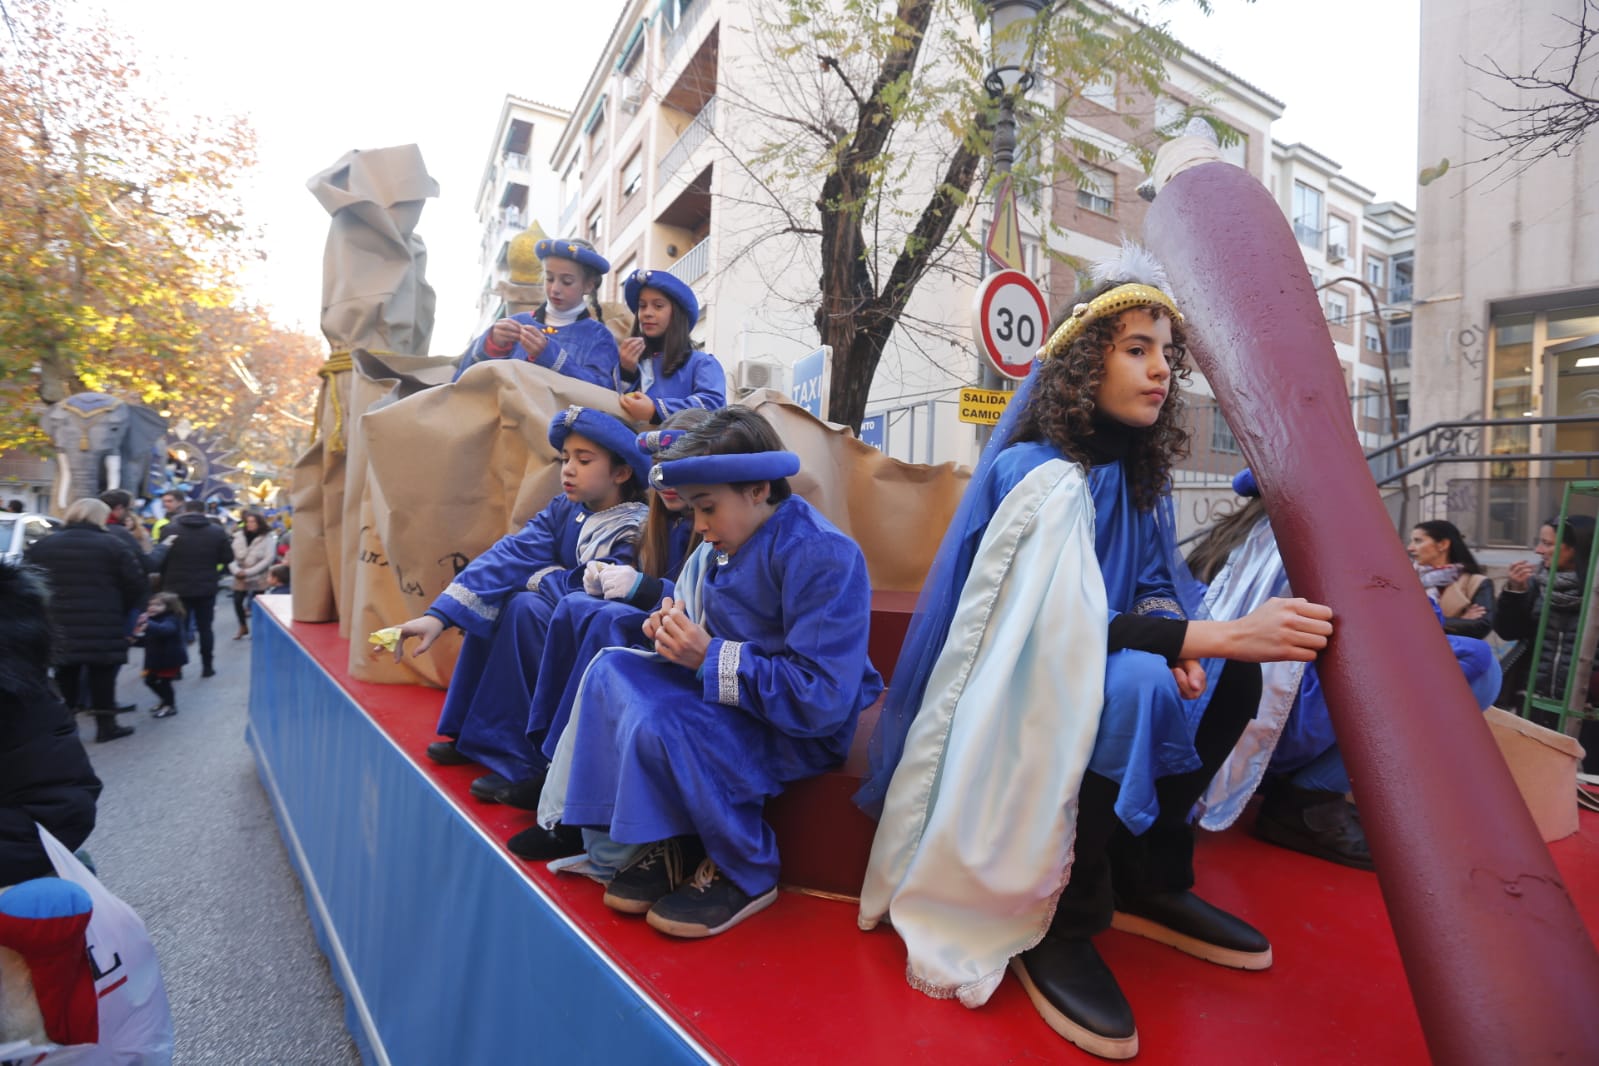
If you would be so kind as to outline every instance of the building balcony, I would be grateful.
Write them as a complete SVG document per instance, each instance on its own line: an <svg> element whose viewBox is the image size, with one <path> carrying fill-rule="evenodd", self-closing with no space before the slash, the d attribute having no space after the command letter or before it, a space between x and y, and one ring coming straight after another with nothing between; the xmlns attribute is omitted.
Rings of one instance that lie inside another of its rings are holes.
<svg viewBox="0 0 1599 1066"><path fill-rule="evenodd" d="M713 96L706 101L704 106L664 155L658 167L658 188L663 188L684 166L690 159L696 148L706 140L714 130L717 98Z"/></svg>
<svg viewBox="0 0 1599 1066"><path fill-rule="evenodd" d="M693 37L701 15L712 5L712 0L692 0L686 10L682 11L678 25L669 34L663 44L663 67L669 67Z"/></svg>
<svg viewBox="0 0 1599 1066"><path fill-rule="evenodd" d="M502 154L501 162L506 171L528 172L532 169L529 157L526 153L506 151Z"/></svg>
<svg viewBox="0 0 1599 1066"><path fill-rule="evenodd" d="M1409 303L1413 300L1412 283L1408 281L1397 281L1389 287L1388 298L1390 303Z"/></svg>
<svg viewBox="0 0 1599 1066"><path fill-rule="evenodd" d="M1303 245L1317 249L1321 249L1323 230L1301 220L1294 220L1293 229L1296 239Z"/></svg>
<svg viewBox="0 0 1599 1066"><path fill-rule="evenodd" d="M669 268L668 272L686 284L692 285L707 273L709 264L709 238L708 236L690 249Z"/></svg>
<svg viewBox="0 0 1599 1066"><path fill-rule="evenodd" d="M564 237L572 235L577 218L580 196L574 195L561 213L558 229L555 236Z"/></svg>

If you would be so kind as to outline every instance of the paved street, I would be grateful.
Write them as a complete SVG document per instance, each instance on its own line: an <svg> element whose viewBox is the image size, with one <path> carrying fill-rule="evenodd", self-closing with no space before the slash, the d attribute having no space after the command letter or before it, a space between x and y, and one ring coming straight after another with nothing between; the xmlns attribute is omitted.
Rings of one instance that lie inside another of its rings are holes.
<svg viewBox="0 0 1599 1066"><path fill-rule="evenodd" d="M231 605L223 595L217 607L217 677L201 680L197 647L177 689L178 716L156 721L147 714L155 699L139 678L140 650L120 674L119 702L138 704L140 711L119 719L138 728L134 736L107 744L94 744L92 718L80 716L80 729L96 770L105 783L96 830L87 844L104 883L141 914L155 941L174 1015L177 1064L343 1064L361 1061L343 1025L343 1002L306 919L305 903L244 740L249 678L249 640L235 642Z"/></svg>

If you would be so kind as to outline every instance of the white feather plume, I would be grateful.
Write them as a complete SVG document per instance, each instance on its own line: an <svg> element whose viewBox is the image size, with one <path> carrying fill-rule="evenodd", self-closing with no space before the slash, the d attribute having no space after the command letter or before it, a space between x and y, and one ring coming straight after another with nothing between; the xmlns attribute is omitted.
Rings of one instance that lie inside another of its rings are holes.
<svg viewBox="0 0 1599 1066"><path fill-rule="evenodd" d="M1089 270L1097 285L1108 282L1129 283L1134 282L1150 285L1165 292L1169 290L1167 276L1159 261L1143 246L1123 236L1119 253L1107 259L1096 262Z"/></svg>

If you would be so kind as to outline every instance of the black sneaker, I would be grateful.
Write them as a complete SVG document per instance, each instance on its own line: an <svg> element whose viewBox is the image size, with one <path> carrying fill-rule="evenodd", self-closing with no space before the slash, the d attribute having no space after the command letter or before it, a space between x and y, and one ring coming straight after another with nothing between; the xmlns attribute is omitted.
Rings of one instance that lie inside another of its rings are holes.
<svg viewBox="0 0 1599 1066"><path fill-rule="evenodd" d="M546 777L546 771L541 770L531 778L510 782L498 791L495 797L496 801L505 805L537 813Z"/></svg>
<svg viewBox="0 0 1599 1066"><path fill-rule="evenodd" d="M441 765L463 765L472 762L459 752L454 739L432 742L426 747L426 754L429 759Z"/></svg>
<svg viewBox="0 0 1599 1066"><path fill-rule="evenodd" d="M208 665L203 667L201 677L204 678L210 678L216 676L216 671L212 666Z"/></svg>
<svg viewBox="0 0 1599 1066"><path fill-rule="evenodd" d="M103 743L123 738L132 735L135 731L133 726L112 725L108 728L103 728L98 731L94 739L96 743Z"/></svg>
<svg viewBox="0 0 1599 1066"><path fill-rule="evenodd" d="M1163 943L1201 959L1232 968L1246 970L1265 970L1272 965L1272 949L1266 937L1246 922L1208 903L1190 891L1147 894L1135 900L1117 899L1112 928Z"/></svg>
<svg viewBox="0 0 1599 1066"><path fill-rule="evenodd" d="M1256 835L1271 843L1329 861L1368 871L1375 869L1370 850L1354 806L1339 792L1301 789L1285 783L1267 791L1258 813L1254 827Z"/></svg>
<svg viewBox="0 0 1599 1066"><path fill-rule="evenodd" d="M176 714L177 710L175 706L168 704L161 704L152 709L152 716L155 718L165 718L170 717Z"/></svg>
<svg viewBox="0 0 1599 1066"><path fill-rule="evenodd" d="M612 909L629 914L645 914L660 900L670 894L683 882L688 864L685 860L685 841L673 838L650 845L617 873L607 887L603 902ZM694 859L699 857L698 841L693 841Z"/></svg>
<svg viewBox="0 0 1599 1066"><path fill-rule="evenodd" d="M647 915L648 924L662 932L682 938L704 938L722 933L772 904L777 898L776 886L757 896L750 896L729 879L710 858L701 861L693 877L652 906Z"/></svg>
<svg viewBox="0 0 1599 1066"><path fill-rule="evenodd" d="M474 779L471 783L469 790L472 796L487 802L499 802L498 797L499 793L511 783L506 778L496 773L490 773Z"/></svg>
<svg viewBox="0 0 1599 1066"><path fill-rule="evenodd" d="M545 861L577 855L585 850L581 830L560 824L555 829L545 829L541 826L535 825L512 836L507 843L508 850L520 858L535 861Z"/></svg>

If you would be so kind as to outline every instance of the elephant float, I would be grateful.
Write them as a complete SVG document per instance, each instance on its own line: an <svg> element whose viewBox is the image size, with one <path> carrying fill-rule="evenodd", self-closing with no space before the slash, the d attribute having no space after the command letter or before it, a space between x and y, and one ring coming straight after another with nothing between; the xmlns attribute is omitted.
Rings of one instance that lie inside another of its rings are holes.
<svg viewBox="0 0 1599 1066"><path fill-rule="evenodd" d="M58 464L53 502L57 511L64 510L72 500L119 488L142 496L168 422L150 408L103 393L78 393L47 408L39 423L56 447Z"/></svg>

